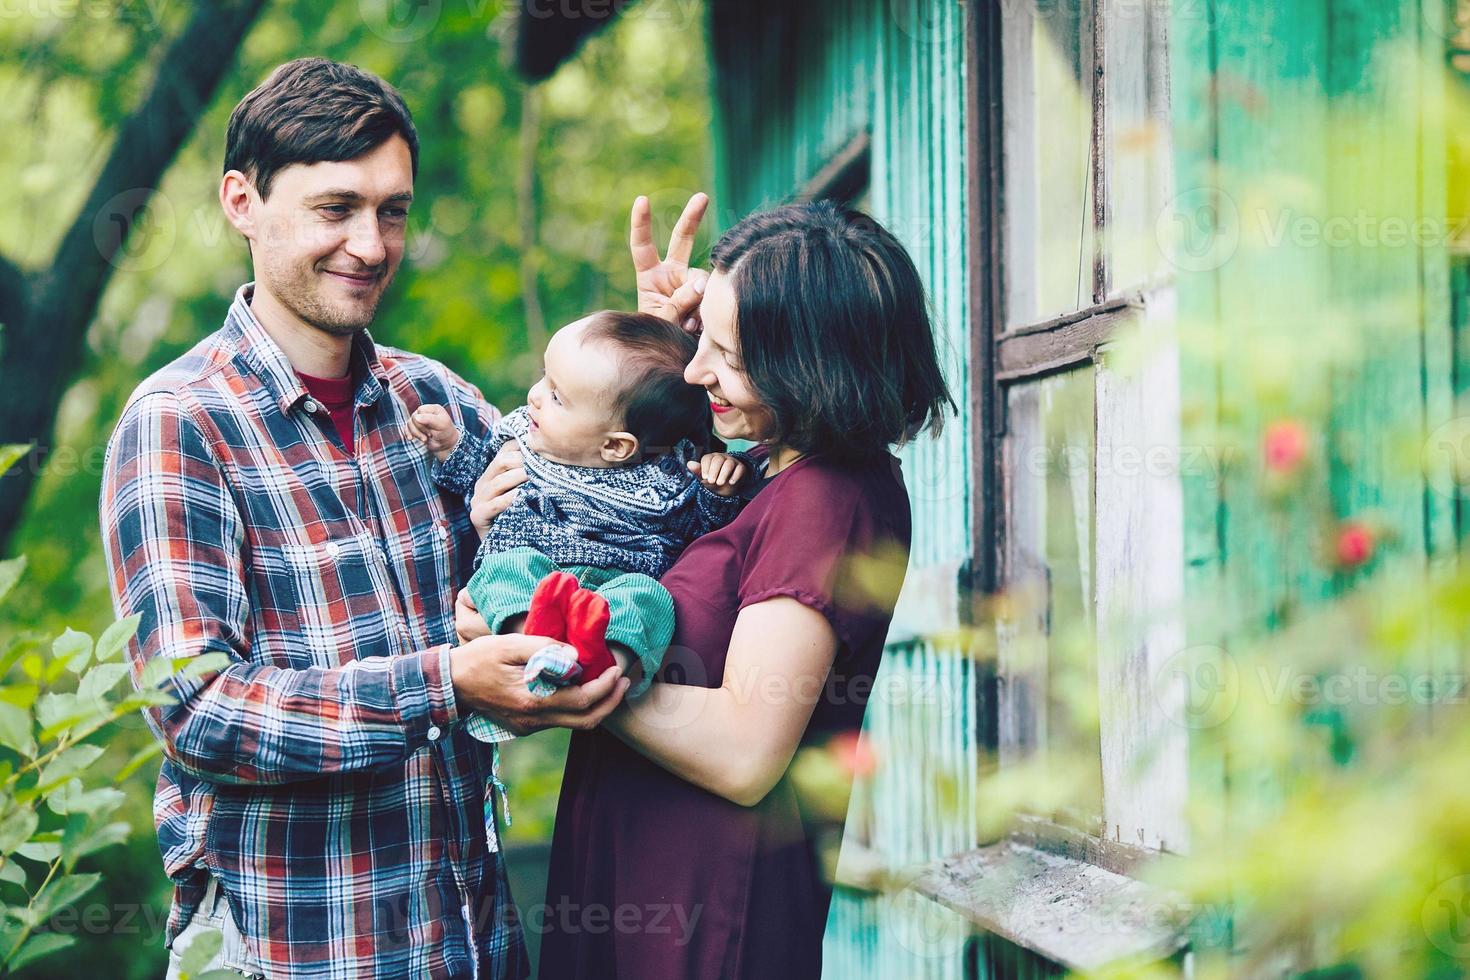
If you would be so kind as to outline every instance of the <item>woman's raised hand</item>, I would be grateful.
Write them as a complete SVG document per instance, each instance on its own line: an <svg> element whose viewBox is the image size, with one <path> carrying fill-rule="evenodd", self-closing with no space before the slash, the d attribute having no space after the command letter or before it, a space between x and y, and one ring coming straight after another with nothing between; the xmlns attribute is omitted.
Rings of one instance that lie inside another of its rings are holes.
<svg viewBox="0 0 1470 980"><path fill-rule="evenodd" d="M691 333L699 332L698 308L707 274L702 270L688 268L696 234L709 202L707 195L698 192L690 198L674 227L666 255L661 259L653 241L651 208L647 197L640 196L634 201L631 217L630 249L635 270L639 311L654 314L682 326Z"/></svg>

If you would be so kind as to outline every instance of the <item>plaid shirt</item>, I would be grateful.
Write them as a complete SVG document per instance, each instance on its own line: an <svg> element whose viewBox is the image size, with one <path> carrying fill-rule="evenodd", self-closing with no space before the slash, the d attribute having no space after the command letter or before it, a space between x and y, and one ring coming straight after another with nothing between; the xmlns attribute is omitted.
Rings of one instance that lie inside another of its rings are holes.
<svg viewBox="0 0 1470 980"><path fill-rule="evenodd" d="M166 936L170 943L196 910L211 871L220 881L251 955L270 977L520 977L527 972L526 956L493 826L494 752L462 731L450 677L454 597L478 545L462 501L433 487L426 450L405 434L407 417L422 403L443 404L467 431L487 435L497 415L475 389L432 360L375 345L364 331L354 338L355 453L344 453L328 417L249 309L250 284L237 293L222 329L143 383L131 397L109 445L101 502L103 537L117 612L142 617L130 654L135 684L147 662L225 652L232 662L219 671L170 682L179 703L147 712L150 726L166 748L153 808L165 869L177 886Z"/></svg>

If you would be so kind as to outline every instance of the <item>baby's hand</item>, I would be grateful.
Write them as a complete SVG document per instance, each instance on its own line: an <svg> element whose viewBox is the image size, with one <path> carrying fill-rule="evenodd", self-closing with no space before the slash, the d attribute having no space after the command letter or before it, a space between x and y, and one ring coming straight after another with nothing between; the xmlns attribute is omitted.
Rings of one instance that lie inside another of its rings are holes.
<svg viewBox="0 0 1470 980"><path fill-rule="evenodd" d="M436 459L442 461L453 451L460 438L460 433L448 412L443 406L427 404L417 409L410 418L409 427L412 435L426 446Z"/></svg>
<svg viewBox="0 0 1470 980"><path fill-rule="evenodd" d="M727 497L735 494L739 485L746 475L747 466L737 458L725 453L707 453L698 461L691 460L688 464L690 471L698 475L703 486L717 495Z"/></svg>

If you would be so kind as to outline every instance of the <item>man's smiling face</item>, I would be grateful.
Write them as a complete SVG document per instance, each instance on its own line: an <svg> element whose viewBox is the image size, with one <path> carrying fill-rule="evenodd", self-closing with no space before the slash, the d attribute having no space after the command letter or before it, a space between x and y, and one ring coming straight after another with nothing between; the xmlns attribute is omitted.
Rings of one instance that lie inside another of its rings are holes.
<svg viewBox="0 0 1470 980"><path fill-rule="evenodd" d="M264 289L301 321L331 334L346 335L370 325L384 292L396 273L403 256L407 214L412 199L413 177L410 150L403 138L395 135L364 155L348 161L290 165L274 175L267 198L250 202L255 233L249 237L258 290Z"/></svg>

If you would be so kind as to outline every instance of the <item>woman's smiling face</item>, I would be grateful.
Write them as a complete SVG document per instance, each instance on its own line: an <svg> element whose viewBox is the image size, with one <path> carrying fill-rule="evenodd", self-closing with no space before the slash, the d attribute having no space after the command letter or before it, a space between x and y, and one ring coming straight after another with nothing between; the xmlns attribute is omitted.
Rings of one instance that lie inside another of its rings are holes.
<svg viewBox="0 0 1470 980"><path fill-rule="evenodd" d="M770 438L774 418L750 386L739 355L736 327L736 298L727 276L713 271L708 280L699 310L703 328L696 353L686 369L684 377L688 383L704 387L710 397L715 432L724 440L741 439L759 442Z"/></svg>

